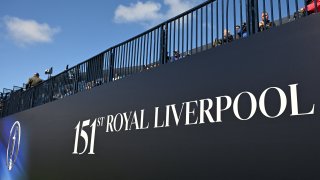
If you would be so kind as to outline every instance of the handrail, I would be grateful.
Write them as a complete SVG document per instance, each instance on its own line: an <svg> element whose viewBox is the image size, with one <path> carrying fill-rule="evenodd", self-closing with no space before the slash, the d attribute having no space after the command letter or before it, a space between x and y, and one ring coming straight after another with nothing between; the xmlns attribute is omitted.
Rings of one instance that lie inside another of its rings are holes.
<svg viewBox="0 0 320 180"><path fill-rule="evenodd" d="M0 97L1 102L0 117L5 116L37 106L74 94L78 92L88 90L96 86L114 81L139 72L178 60L184 57L210 49L254 34L282 24L287 21L293 20L310 14L311 10L307 9L307 0L284 1L286 2L273 0L268 1L248 0L209 0L197 6L168 20L157 25L152 28L129 39L109 48L82 62L56 75L34 87L24 90L19 90L11 92L5 99ZM263 13L264 12L270 13L271 18L267 18ZM303 12L298 9L299 6L305 7ZM283 18L282 14L287 14ZM314 12L318 12L315 8ZM262 19L262 15L266 18ZM314 1L316 6L317 1Z"/></svg>

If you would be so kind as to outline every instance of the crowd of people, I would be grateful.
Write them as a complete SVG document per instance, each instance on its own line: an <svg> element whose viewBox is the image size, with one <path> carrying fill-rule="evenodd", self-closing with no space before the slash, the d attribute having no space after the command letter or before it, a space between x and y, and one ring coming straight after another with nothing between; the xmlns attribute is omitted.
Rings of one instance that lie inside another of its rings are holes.
<svg viewBox="0 0 320 180"><path fill-rule="evenodd" d="M245 21L240 27L240 25L236 25L235 29L236 31L235 35L232 35L230 31L226 29L224 30L222 39L215 39L215 41L213 43L213 47L216 47L223 44L232 42L233 41L236 39L238 39L248 37L247 25ZM271 28L272 27L276 26L275 25L269 18L269 14L267 12L263 12L261 15L261 20L258 25L258 32L260 32Z"/></svg>
<svg viewBox="0 0 320 180"><path fill-rule="evenodd" d="M235 32L233 35L228 29L224 29L223 34L221 39L215 39L212 43L212 47L216 47L226 43L229 43L237 39L248 37L248 30L247 23L245 22L235 27ZM301 17L307 15L317 12L320 12L320 0L307 0L307 5L294 14L294 18L296 19ZM258 24L256 31L261 32L269 29L276 26L274 22L270 21L268 12L261 12L261 20ZM191 51L185 52L180 52L177 50L172 51L172 56L168 55L165 60L167 62L171 62L176 61L184 57L189 56ZM36 86L42 83L44 81L40 77L39 73L35 73L32 77L29 78L25 88L28 89ZM93 87L101 85L104 82L101 80L94 81L84 82L86 84L82 87L87 90L92 89ZM66 88L62 90L59 89L59 93L55 96L60 97L67 95L72 94L70 88ZM143 65L141 71L150 69L160 65L156 63L147 65ZM115 74L112 80L119 80L122 76ZM0 111L3 106L3 98L0 98ZM70 77L73 75L68 72ZM68 65L67 67L66 69L68 69ZM198 48L200 47L195 47Z"/></svg>

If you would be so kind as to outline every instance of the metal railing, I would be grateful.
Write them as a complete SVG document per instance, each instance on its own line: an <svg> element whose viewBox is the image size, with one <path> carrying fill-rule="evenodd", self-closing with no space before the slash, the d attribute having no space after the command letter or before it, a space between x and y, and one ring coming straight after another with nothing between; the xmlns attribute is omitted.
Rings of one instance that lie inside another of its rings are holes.
<svg viewBox="0 0 320 180"><path fill-rule="evenodd" d="M88 90L96 86L114 81L142 71L181 59L187 56L195 54L217 46L230 43L235 40L253 35L254 34L307 15L311 13L306 11L300 10L299 8L310 9L308 0L219 0L209 0L140 34L130 39L110 48L99 54L55 76L32 88L11 91L9 96L2 98L1 103L0 115L5 116L37 106L83 91ZM315 7L318 7L318 0L313 2ZM318 12L316 8L313 12Z"/></svg>

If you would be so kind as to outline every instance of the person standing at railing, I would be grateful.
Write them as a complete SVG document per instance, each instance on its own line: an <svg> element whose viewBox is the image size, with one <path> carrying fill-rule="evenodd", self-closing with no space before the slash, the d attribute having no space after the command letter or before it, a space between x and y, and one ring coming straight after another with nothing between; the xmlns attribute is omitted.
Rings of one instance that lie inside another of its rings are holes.
<svg viewBox="0 0 320 180"><path fill-rule="evenodd" d="M40 77L39 73L35 73L33 77L29 78L29 79L27 83L27 88L33 87L36 86L42 82L42 78L41 80Z"/></svg>
<svg viewBox="0 0 320 180"><path fill-rule="evenodd" d="M215 47L219 46L223 44L232 42L234 39L233 35L231 35L230 31L226 29L224 29L223 34L223 38L221 39L215 39L215 41L213 43L213 47Z"/></svg>
<svg viewBox="0 0 320 180"><path fill-rule="evenodd" d="M306 2L306 6L303 8L302 8L298 11L294 13L294 19L298 19L307 15L312 14L318 12L320 12L320 0L307 0Z"/></svg>
<svg viewBox="0 0 320 180"><path fill-rule="evenodd" d="M267 30L268 29L274 26L275 26L274 23L269 20L269 17L267 12L263 12L261 15L261 21L259 23L259 31Z"/></svg>
<svg viewBox="0 0 320 180"><path fill-rule="evenodd" d="M241 26L237 25L236 28L236 34L235 38L237 39L244 38L248 36L247 31L246 23L243 23Z"/></svg>
<svg viewBox="0 0 320 180"><path fill-rule="evenodd" d="M181 57L181 56L178 50L175 50L173 53L173 61L176 61L180 59Z"/></svg>
<svg viewBox="0 0 320 180"><path fill-rule="evenodd" d="M316 12L316 9L318 13L320 10L320 0L308 0L307 2L307 6L305 10L305 8L303 8L304 13L306 11L309 13L307 14L312 14Z"/></svg>

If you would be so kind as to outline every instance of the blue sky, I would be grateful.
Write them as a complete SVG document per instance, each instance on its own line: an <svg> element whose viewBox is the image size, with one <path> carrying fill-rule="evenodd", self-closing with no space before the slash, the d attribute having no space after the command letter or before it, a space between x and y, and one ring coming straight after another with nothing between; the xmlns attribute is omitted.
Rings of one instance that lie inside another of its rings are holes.
<svg viewBox="0 0 320 180"><path fill-rule="evenodd" d="M203 0L139 0L95 1L57 0L53 1L37 0L27 0L23 1L13 0L1 0L0 13L0 91L4 88L11 88L15 85L22 86L33 73L39 72L42 79L46 79L44 72L47 68L53 67L55 75L61 72L65 69L67 64L71 67L99 53L104 50L125 40L146 30L150 27L161 22L166 19L205 1Z"/></svg>

